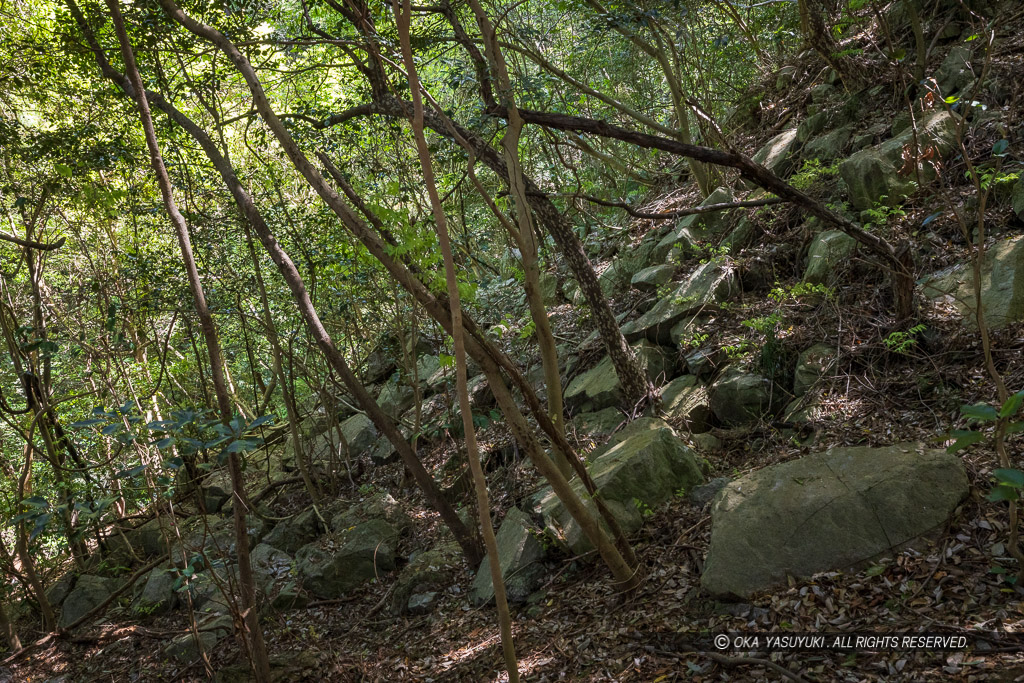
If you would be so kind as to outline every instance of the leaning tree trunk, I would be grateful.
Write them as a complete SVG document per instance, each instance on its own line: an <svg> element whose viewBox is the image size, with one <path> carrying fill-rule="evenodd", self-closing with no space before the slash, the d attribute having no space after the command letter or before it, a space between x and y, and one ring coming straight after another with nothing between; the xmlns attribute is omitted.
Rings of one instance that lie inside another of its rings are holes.
<svg viewBox="0 0 1024 683"><path fill-rule="evenodd" d="M128 77L132 85L151 158L151 164L156 175L166 209L174 226L209 357L211 372L221 420L225 425L230 424L233 412L225 380L219 343L212 315L209 310L192 251L188 229L173 196L171 182L160 152L143 84L116 0L106 0L120 45ZM232 507L239 578L241 619L244 626L241 633L241 641L246 646L256 682L263 683L270 681L270 666L261 628L255 590L255 582L250 560L246 516L248 503L238 453L228 452L228 469L232 485L233 501Z"/></svg>

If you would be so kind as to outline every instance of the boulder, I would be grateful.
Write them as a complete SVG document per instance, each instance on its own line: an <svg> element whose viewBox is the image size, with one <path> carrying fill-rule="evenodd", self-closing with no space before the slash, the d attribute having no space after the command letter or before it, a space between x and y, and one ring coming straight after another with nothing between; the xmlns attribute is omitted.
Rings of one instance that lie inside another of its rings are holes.
<svg viewBox="0 0 1024 683"><path fill-rule="evenodd" d="M177 588L180 587L179 574L171 562L150 571L138 596L132 604L131 610L139 615L162 614L172 610L178 605L178 597Z"/></svg>
<svg viewBox="0 0 1024 683"><path fill-rule="evenodd" d="M817 343L799 354L794 374L794 395L801 398L817 381L834 359L836 348L823 343Z"/></svg>
<svg viewBox="0 0 1024 683"><path fill-rule="evenodd" d="M541 562L545 553L536 536L537 532L528 516L514 506L508 512L496 535L496 540L499 562L508 600L515 603L525 602L527 597L532 593L544 572L544 568ZM494 588L491 577L489 556L485 556L476 574L469 596L470 603L477 607L490 603L494 598Z"/></svg>
<svg viewBox="0 0 1024 683"><path fill-rule="evenodd" d="M842 156L852 136L852 126L845 126L811 140L804 146L803 155L805 159L817 159L825 163L829 163Z"/></svg>
<svg viewBox="0 0 1024 683"><path fill-rule="evenodd" d="M707 431L709 419L711 415L708 403L708 395L706 389L698 383L696 375L685 375L674 380L662 388L662 408L664 417L675 424L681 424L691 433Z"/></svg>
<svg viewBox="0 0 1024 683"><path fill-rule="evenodd" d="M671 281L676 269L672 264L663 264L648 267L641 270L633 276L630 283L632 287L642 291L654 292Z"/></svg>
<svg viewBox="0 0 1024 683"><path fill-rule="evenodd" d="M608 446L599 450L588 467L600 495L626 534L635 531L642 525L643 512L651 511L682 490L687 490L704 480L694 453L664 420L642 417L614 435ZM544 488L532 498L534 509L544 520L546 532L558 543L576 553L586 552L592 547L582 530L561 504L550 488ZM584 501L584 505L596 515L596 509L577 477L571 484Z"/></svg>
<svg viewBox="0 0 1024 683"><path fill-rule="evenodd" d="M335 534L341 534L363 522L375 519L383 520L400 533L409 530L413 525L413 520L395 498L385 491L370 495L333 516L331 520L331 528Z"/></svg>
<svg viewBox="0 0 1024 683"><path fill-rule="evenodd" d="M594 438L601 438L611 434L628 420L616 407L609 407L596 412L580 413L573 418L577 433L589 435Z"/></svg>
<svg viewBox="0 0 1024 683"><path fill-rule="evenodd" d="M309 508L292 517L281 521L263 538L264 543L288 554L293 554L303 546L314 541L319 536L326 531L313 508Z"/></svg>
<svg viewBox="0 0 1024 683"><path fill-rule="evenodd" d="M579 375L570 382L564 393L565 405L589 412L620 405L624 399L620 383L609 356L605 356L594 368ZM669 349L644 340L632 347L647 377L652 380L674 376L677 365L676 353Z"/></svg>
<svg viewBox="0 0 1024 683"><path fill-rule="evenodd" d="M404 412L414 405L414 391L408 384L393 379L384 385L376 400L383 412L393 419L397 418Z"/></svg>
<svg viewBox="0 0 1024 683"><path fill-rule="evenodd" d="M709 389L709 403L711 412L724 424L735 426L755 422L769 412L772 400L771 391L771 382L766 378L756 374L748 373L737 367L730 367L725 370L720 378Z"/></svg>
<svg viewBox="0 0 1024 683"><path fill-rule="evenodd" d="M1015 185L1012 193L1011 202L1013 210L1019 219L1024 220L1024 178L1020 178Z"/></svg>
<svg viewBox="0 0 1024 683"><path fill-rule="evenodd" d="M455 583L455 572L462 561L461 549L456 542L448 540L426 551L415 553L405 567L401 569L396 581L392 601L392 610L399 614L412 611L413 596L437 592Z"/></svg>
<svg viewBox="0 0 1024 683"><path fill-rule="evenodd" d="M1024 319L1024 237L1015 237L992 244L987 250L982 268L981 291L982 305L987 325L993 330ZM921 283L922 292L928 298L952 303L960 313L966 326L976 329L975 300L972 273L968 263L927 276Z"/></svg>
<svg viewBox="0 0 1024 683"><path fill-rule="evenodd" d="M399 533L384 520L376 519L361 523L338 535L337 543L329 545L317 542L301 547L296 556L296 566L306 588L319 597L329 599L341 597L351 590L395 568L395 545Z"/></svg>
<svg viewBox="0 0 1024 683"><path fill-rule="evenodd" d="M813 284L825 284L835 279L835 272L847 264L857 245L856 239L840 231L825 231L815 236L809 248L807 266L804 273L804 281Z"/></svg>
<svg viewBox="0 0 1024 683"><path fill-rule="evenodd" d="M820 571L846 569L896 551L907 543L942 526L968 491L968 480L960 460L940 450L928 450L921 444L899 444L888 447L836 448L754 472L728 484L713 504L711 538L701 582L705 590L716 596L745 598L756 592L786 582L788 577L807 578Z"/></svg>
<svg viewBox="0 0 1024 683"><path fill-rule="evenodd" d="M904 157L905 151L914 147L914 131L910 129L878 145L859 151L840 164L840 174L847 187L851 205L860 210L871 209L878 201L890 206L896 205L918 190L917 177L911 161L909 170ZM937 162L944 160L953 150L957 123L956 115L940 110L921 117L918 121L917 141L923 160L917 164L923 182L930 182L937 176L932 161Z"/></svg>
<svg viewBox="0 0 1024 683"><path fill-rule="evenodd" d="M111 579L92 575L80 575L73 588L63 602L58 620L58 626L65 628L75 622L106 600L117 587L117 582Z"/></svg>
<svg viewBox="0 0 1024 683"><path fill-rule="evenodd" d="M976 79L971 63L972 57L972 50L964 46L954 46L935 72L934 77L939 89L939 94L943 97L948 97L974 83Z"/></svg>
<svg viewBox="0 0 1024 683"><path fill-rule="evenodd" d="M598 280L602 293L606 297L611 298L629 282L630 278L624 275L620 266L620 262L616 259L599 275Z"/></svg>
<svg viewBox="0 0 1024 683"><path fill-rule="evenodd" d="M541 272L539 278L540 292L544 306L549 308L558 305L562 300L559 290L557 277L554 273L546 272Z"/></svg>
<svg viewBox="0 0 1024 683"><path fill-rule="evenodd" d="M357 457L373 445L377 438L377 431L370 418L363 414L357 414L342 422L340 427L349 448L349 454Z"/></svg>
<svg viewBox="0 0 1024 683"><path fill-rule="evenodd" d="M232 492L231 479L226 467L218 467L204 478L202 482L204 506L207 514L214 514L220 511L226 502L231 498Z"/></svg>
<svg viewBox="0 0 1024 683"><path fill-rule="evenodd" d="M672 230L660 240L654 250L657 264L667 261L677 262L701 242L719 234L728 226L730 215L726 210L703 214L695 214L681 217ZM697 206L701 207L731 202L733 198L732 190L727 187L719 187L711 193Z"/></svg>
<svg viewBox="0 0 1024 683"><path fill-rule="evenodd" d="M210 652L221 639L221 633L213 631L203 631L198 633L198 643L195 635L190 633L176 637L162 650L164 656L183 665L192 663L200 657L202 652Z"/></svg>
<svg viewBox="0 0 1024 683"><path fill-rule="evenodd" d="M820 112L809 117L799 124L797 131L797 141L801 143L805 143L809 140L823 131L828 123L829 116L827 112Z"/></svg>
<svg viewBox="0 0 1024 683"><path fill-rule="evenodd" d="M622 332L630 342L645 339L664 345L671 343L671 330L676 324L705 310L717 308L717 304L739 291L738 281L731 265L723 259L717 258L701 265L674 291L660 300L645 314L623 326Z"/></svg>
<svg viewBox="0 0 1024 683"><path fill-rule="evenodd" d="M777 175L786 177L793 168L793 161L792 156L799 143L797 138L798 128L793 128L774 137L759 150L753 157L753 161L764 166Z"/></svg>
<svg viewBox="0 0 1024 683"><path fill-rule="evenodd" d="M257 588L274 609L287 609L304 606L306 600L298 591L293 559L290 555L262 542L253 549L250 559Z"/></svg>

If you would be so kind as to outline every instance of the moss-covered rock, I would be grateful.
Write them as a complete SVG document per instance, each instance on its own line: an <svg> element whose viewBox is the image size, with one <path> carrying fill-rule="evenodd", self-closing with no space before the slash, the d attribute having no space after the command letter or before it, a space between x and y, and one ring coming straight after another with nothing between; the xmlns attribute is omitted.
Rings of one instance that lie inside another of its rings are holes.
<svg viewBox="0 0 1024 683"><path fill-rule="evenodd" d="M890 552L943 524L968 491L968 481L961 461L941 450L927 450L920 444L902 444L881 448L838 448L760 470L728 484L713 505L711 539L701 583L712 595L744 597L786 581L788 577L807 578L820 571L845 569Z"/></svg>
<svg viewBox="0 0 1024 683"><path fill-rule="evenodd" d="M838 269L846 265L856 248L857 244L856 240L845 233L840 231L826 231L816 235L811 244L808 253L808 262L804 274L804 281L813 284L825 284L835 279L835 274Z"/></svg>
<svg viewBox="0 0 1024 683"><path fill-rule="evenodd" d="M514 506L509 510L496 535L499 562L508 600L515 603L524 602L533 591L544 572L542 561L545 552L537 537L538 531L527 515ZM488 604L494 599L494 587L491 576L488 554L483 560L476 574L469 596L470 602L476 606Z"/></svg>

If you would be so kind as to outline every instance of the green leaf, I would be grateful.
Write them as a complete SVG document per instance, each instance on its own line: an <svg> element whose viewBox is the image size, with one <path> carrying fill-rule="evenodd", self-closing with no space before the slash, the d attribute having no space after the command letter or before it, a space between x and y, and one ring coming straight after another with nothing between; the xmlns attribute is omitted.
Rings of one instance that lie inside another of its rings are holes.
<svg viewBox="0 0 1024 683"><path fill-rule="evenodd" d="M250 430L268 423L272 422L276 419L276 415L265 415L259 417L251 423L248 427Z"/></svg>
<svg viewBox="0 0 1024 683"><path fill-rule="evenodd" d="M176 441L174 437L166 437L155 442L155 446L159 449L167 448L173 445Z"/></svg>
<svg viewBox="0 0 1024 683"><path fill-rule="evenodd" d="M1004 156L1008 148L1009 144L1008 140L1004 139L1000 139L993 145L992 152L993 156Z"/></svg>
<svg viewBox="0 0 1024 683"><path fill-rule="evenodd" d="M1010 435L1024 430L1024 421L1020 421L1011 423L1006 427L1005 434Z"/></svg>
<svg viewBox="0 0 1024 683"><path fill-rule="evenodd" d="M52 516L50 513L45 513L38 516L35 521L35 524L29 538L30 541L34 540L45 528Z"/></svg>
<svg viewBox="0 0 1024 683"><path fill-rule="evenodd" d="M998 414L996 410L993 406L986 404L979 404L971 406L966 405L961 407L961 412L966 418L982 421L991 421L998 418Z"/></svg>
<svg viewBox="0 0 1024 683"><path fill-rule="evenodd" d="M101 430L101 434L105 436L110 436L116 433L121 430L123 425L120 423L113 423L108 425Z"/></svg>
<svg viewBox="0 0 1024 683"><path fill-rule="evenodd" d="M998 413L998 418L1006 418L1016 414L1020 409L1023 402L1024 404L1024 391L1019 391L1009 397L1002 405Z"/></svg>
<svg viewBox="0 0 1024 683"><path fill-rule="evenodd" d="M89 427L105 423L107 420L92 418L94 419L89 419L71 423L69 426L72 428L82 428Z"/></svg>
<svg viewBox="0 0 1024 683"><path fill-rule="evenodd" d="M55 164L55 169L59 175L65 178L70 178L72 174L72 169L68 166L61 163Z"/></svg>
<svg viewBox="0 0 1024 683"><path fill-rule="evenodd" d="M952 454L969 446L982 441L985 437L985 433L969 430L958 430L951 433L950 437L957 440L947 448L947 453Z"/></svg>
<svg viewBox="0 0 1024 683"><path fill-rule="evenodd" d="M996 485L985 498L991 502L1012 501L1016 501L1019 496L1018 490L1008 486L1002 485Z"/></svg>
<svg viewBox="0 0 1024 683"><path fill-rule="evenodd" d="M127 469L121 471L115 474L115 478L128 478L136 476L142 472L147 468L147 464L143 464Z"/></svg>
<svg viewBox="0 0 1024 683"><path fill-rule="evenodd" d="M41 509L48 509L50 506L48 502L43 498L39 496L33 496L23 500L22 503L30 507Z"/></svg>
<svg viewBox="0 0 1024 683"><path fill-rule="evenodd" d="M1024 488L1024 471L1016 469L997 469L992 472L992 476L1001 484L1017 488Z"/></svg>

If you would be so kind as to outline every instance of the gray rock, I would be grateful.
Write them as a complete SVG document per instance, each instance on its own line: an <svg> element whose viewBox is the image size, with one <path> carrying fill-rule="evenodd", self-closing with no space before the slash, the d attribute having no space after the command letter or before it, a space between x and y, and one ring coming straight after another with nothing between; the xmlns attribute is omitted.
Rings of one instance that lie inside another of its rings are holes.
<svg viewBox="0 0 1024 683"><path fill-rule="evenodd" d="M74 584L74 573L69 571L61 576L57 581L45 590L46 598L53 607L59 607L67 597L71 591Z"/></svg>
<svg viewBox="0 0 1024 683"><path fill-rule="evenodd" d="M711 412L723 423L734 426L756 422L770 410L771 403L770 380L759 375L748 373L737 367L730 367L725 370L722 375L709 389L709 401Z"/></svg>
<svg viewBox="0 0 1024 683"><path fill-rule="evenodd" d="M641 270L633 276L630 283L633 287L642 291L647 291L654 292L671 281L676 269L672 264L663 264L648 267Z"/></svg>
<svg viewBox="0 0 1024 683"><path fill-rule="evenodd" d="M171 563L152 569L147 577L142 590L131 606L132 611L139 615L162 614L172 610L178 605L179 599L177 589L180 585L178 571Z"/></svg>
<svg viewBox="0 0 1024 683"><path fill-rule="evenodd" d="M590 412L620 405L624 399L620 383L609 356L605 356L594 368L579 375L570 382L563 395L566 406L577 408L584 412ZM642 368L650 380L673 377L677 367L677 357L674 351L644 340L632 347Z"/></svg>
<svg viewBox="0 0 1024 683"><path fill-rule="evenodd" d="M982 305L987 325L993 330L1024 319L1024 237L1015 237L995 244L987 248L982 269L981 292ZM964 264L932 275L924 279L921 284L925 297L950 303L961 313L965 326L976 329L975 300L972 272L968 265Z"/></svg>
<svg viewBox="0 0 1024 683"><path fill-rule="evenodd" d="M383 412L392 418L397 418L404 412L414 405L414 390L407 384L394 379L385 384L376 400Z"/></svg>
<svg viewBox="0 0 1024 683"><path fill-rule="evenodd" d="M349 448L350 456L358 456L371 447L377 439L377 431L370 418L363 414L357 414L342 422L340 427Z"/></svg>
<svg viewBox="0 0 1024 683"><path fill-rule="evenodd" d="M408 564L401 569L395 583L395 588L392 599L392 610L400 614L408 611L410 601L413 595L437 592L455 583L455 573L462 561L461 549L453 539L440 543L427 551L415 553L410 559ZM473 520L463 519L469 525L473 525Z"/></svg>
<svg viewBox="0 0 1024 683"><path fill-rule="evenodd" d="M668 261L677 262L681 260L701 242L719 234L728 226L730 215L728 211L720 211L711 213L690 215L680 218L675 227L659 241L654 250L654 255L658 264ZM698 206L704 207L733 201L733 193L729 187L719 187L708 195Z"/></svg>
<svg viewBox="0 0 1024 683"><path fill-rule="evenodd" d="M688 490L702 481L703 477L694 453L662 419L640 418L615 435L607 448L601 449L588 466L602 499L625 532L630 533L639 529L643 520L643 512L651 512L681 490ZM580 528L561 504L550 488L544 488L532 499L534 508L544 519L546 532L560 544L576 553L586 552L592 547ZM596 508L577 478L571 484L583 500L585 506L597 515Z"/></svg>
<svg viewBox="0 0 1024 683"><path fill-rule="evenodd" d="M794 395L801 398L818 380L832 362L836 352L835 348L823 343L817 343L800 353L794 373Z"/></svg>
<svg viewBox="0 0 1024 683"><path fill-rule="evenodd" d="M309 508L293 517L279 522L263 539L264 543L288 554L294 554L298 549L314 540L326 531L316 514L315 509Z"/></svg>
<svg viewBox="0 0 1024 683"><path fill-rule="evenodd" d="M229 471L224 467L218 467L205 477L202 482L204 506L207 514L214 514L220 511L232 495L232 486Z"/></svg>
<svg viewBox="0 0 1024 683"><path fill-rule="evenodd" d="M1011 202L1013 210L1019 219L1024 219L1024 178L1020 178L1015 185L1012 193Z"/></svg>
<svg viewBox="0 0 1024 683"><path fill-rule="evenodd" d="M377 519L384 520L399 533L407 531L413 526L413 520L395 498L385 491L381 491L370 495L333 516L331 520L331 528L335 534L343 534L349 529L356 526L362 522Z"/></svg>
<svg viewBox="0 0 1024 683"><path fill-rule="evenodd" d="M799 143L797 139L797 129L793 128L774 137L754 155L753 160L764 166L777 175L785 176L793 169L793 154Z"/></svg>
<svg viewBox="0 0 1024 683"><path fill-rule="evenodd" d="M714 259L699 266L674 292L663 298L642 316L625 324L621 330L629 341L645 339L664 345L671 343L671 329L685 318L692 317L705 310L714 310L720 302L740 290L733 267L723 259Z"/></svg>
<svg viewBox="0 0 1024 683"><path fill-rule="evenodd" d="M691 490L688 497L691 503L698 507L703 507L712 501L715 497L731 480L727 477L720 477L712 480L705 484L696 487Z"/></svg>
<svg viewBox="0 0 1024 683"><path fill-rule="evenodd" d="M972 59L972 50L964 46L954 46L934 74L934 78L938 86L940 95L944 98L954 94L973 84L976 79L971 63Z"/></svg>
<svg viewBox="0 0 1024 683"><path fill-rule="evenodd" d="M524 602L533 591L545 569L541 563L544 553L543 547L536 537L536 531L528 516L514 506L508 512L496 536L499 562L508 600L512 602ZM469 594L469 600L475 607L487 604L494 599L494 588L491 578L489 556L485 556L478 570Z"/></svg>
<svg viewBox="0 0 1024 683"><path fill-rule="evenodd" d="M856 240L845 233L840 231L825 231L814 237L809 249L807 266L804 273L804 281L813 284L825 284L833 280L836 271L847 264L857 245Z"/></svg>
<svg viewBox="0 0 1024 683"><path fill-rule="evenodd" d="M558 288L558 282L557 277L554 273L546 272L542 272L539 277L540 281L540 292L544 305L549 308L557 305L561 302L561 298Z"/></svg>
<svg viewBox="0 0 1024 683"><path fill-rule="evenodd" d="M74 587L64 600L58 620L58 626L64 628L75 622L106 600L117 587L117 582L107 578L91 575L80 575L75 583Z"/></svg>
<svg viewBox="0 0 1024 683"><path fill-rule="evenodd" d="M812 88L810 92L812 102L819 104L825 103L836 90L834 86L829 84L822 84Z"/></svg>
<svg viewBox="0 0 1024 683"><path fill-rule="evenodd" d="M270 595L273 591L275 585L286 581L291 577L293 565L292 556L264 542L254 547L250 555L250 561L257 587L265 595Z"/></svg>
<svg viewBox="0 0 1024 683"><path fill-rule="evenodd" d="M434 591L429 592L413 594L407 602L407 613L415 615L426 614L432 611L436 606L439 600L439 594Z"/></svg>
<svg viewBox="0 0 1024 683"><path fill-rule="evenodd" d="M968 482L961 460L940 450L927 450L922 444L900 444L882 448L837 448L760 470L728 484L713 504L711 540L701 581L704 589L716 596L745 598L756 592L785 582L788 577L805 578L822 571L847 569L889 553L942 525L968 492Z"/></svg>
<svg viewBox="0 0 1024 683"><path fill-rule="evenodd" d="M803 155L805 159L817 159L827 164L842 156L852 136L852 126L845 126L811 140L804 146Z"/></svg>
<svg viewBox="0 0 1024 683"><path fill-rule="evenodd" d="M905 170L904 149L914 144L913 130L908 130L903 133L884 142L856 153L840 164L840 174L847 187L851 204L858 210L870 209L879 201L892 207L919 190L914 169ZM944 111L938 111L919 119L917 140L920 150L932 150L931 155L935 162L943 161L952 151L955 141L956 117ZM928 184L937 176L932 162L922 161L918 165L922 180Z"/></svg>
<svg viewBox="0 0 1024 683"><path fill-rule="evenodd" d="M305 587L318 596L327 599L342 597L349 591L395 568L394 548L399 533L386 522L380 519L361 523L339 535L336 547L330 548L319 542L310 544L300 549L296 556L296 565Z"/></svg>
<svg viewBox="0 0 1024 683"><path fill-rule="evenodd" d="M622 425L626 423L627 419L619 410L612 406L596 412L583 413L576 415L573 419L577 432L598 438L610 435Z"/></svg>
<svg viewBox="0 0 1024 683"><path fill-rule="evenodd" d="M665 418L673 422L683 424L689 432L702 432L707 430L707 425L710 414L708 403L708 395L706 389L698 383L696 375L685 375L673 381L662 388L662 409Z"/></svg>
<svg viewBox="0 0 1024 683"><path fill-rule="evenodd" d="M190 664L199 658L202 652L210 652L222 638L218 632L204 631L198 633L198 643L195 635L190 633L174 638L162 651L164 656L181 664Z"/></svg>
<svg viewBox="0 0 1024 683"><path fill-rule="evenodd" d="M806 119L797 127L797 140L801 143L805 143L810 139L823 131L827 125L829 117L826 112L820 112Z"/></svg>

